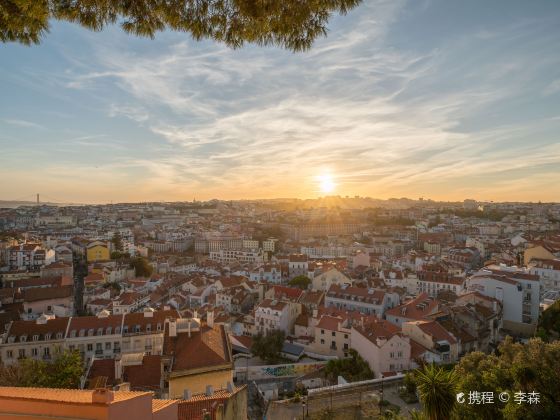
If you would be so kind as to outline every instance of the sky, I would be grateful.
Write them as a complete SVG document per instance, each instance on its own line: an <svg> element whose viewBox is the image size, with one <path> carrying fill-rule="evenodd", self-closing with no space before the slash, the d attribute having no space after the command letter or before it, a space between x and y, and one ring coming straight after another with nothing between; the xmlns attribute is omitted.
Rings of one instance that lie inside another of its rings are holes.
<svg viewBox="0 0 560 420"><path fill-rule="evenodd" d="M332 16L327 37L318 39L309 52L295 53L275 47L247 46L236 51L211 41L196 42L186 33L163 32L153 40L126 35L117 25L96 33L68 23L55 22L39 46L0 43L0 200L31 199L35 192L52 201L82 203L295 197L302 198L332 194L381 198L404 197L441 200L560 201L560 1L476 0L368 0L345 16Z"/></svg>

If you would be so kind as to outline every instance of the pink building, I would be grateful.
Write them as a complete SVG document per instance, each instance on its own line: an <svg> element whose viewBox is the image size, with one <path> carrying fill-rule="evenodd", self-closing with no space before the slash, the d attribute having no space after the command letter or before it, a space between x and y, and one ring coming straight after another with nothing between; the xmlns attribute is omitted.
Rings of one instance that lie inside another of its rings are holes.
<svg viewBox="0 0 560 420"><path fill-rule="evenodd" d="M410 369L411 357L411 347L410 338L406 336L401 332L400 328L383 319L360 326L353 326L351 330L351 340L352 346L369 365L377 378Z"/></svg>

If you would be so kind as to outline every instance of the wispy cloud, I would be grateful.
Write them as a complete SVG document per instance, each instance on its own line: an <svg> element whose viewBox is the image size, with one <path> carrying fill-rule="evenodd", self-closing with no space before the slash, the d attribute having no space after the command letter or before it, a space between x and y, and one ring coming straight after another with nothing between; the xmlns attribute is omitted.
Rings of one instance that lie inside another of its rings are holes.
<svg viewBox="0 0 560 420"><path fill-rule="evenodd" d="M413 6L412 2L379 0L366 3L347 16L335 21L327 39L319 41L310 52L303 54L252 47L241 50L232 50L206 42L197 44L171 35L145 52L129 48L127 42L101 42L95 37L87 61L75 59L68 71L58 76L55 82L90 99L110 121L129 125L128 147L116 144L115 154L98 163L110 186L112 178L135 186L137 198L176 198L193 195L239 197L306 196L316 192L317 174L331 173L341 193L388 197L412 194L459 198L466 196L504 197L516 193L510 187L519 181L527 195L532 178L538 187L546 176L555 178L549 166L560 164L560 151L556 137L560 120L535 106L542 100L550 100L560 87L551 75L560 63L553 46L560 42L559 31L545 31L555 22L535 22L522 16L514 23L475 24L469 31L446 34L425 45L414 38L423 36L401 26L402 14ZM123 138L120 125L115 135L78 139L74 143L109 148L113 138ZM424 2L417 12L425 20L437 2ZM558 181L546 194L560 193ZM394 37L398 29L408 36ZM89 163L78 167L91 170Z"/></svg>
<svg viewBox="0 0 560 420"><path fill-rule="evenodd" d="M44 130L47 128L44 126L34 122L20 119L3 119L2 121L7 124L19 127L30 128L32 128Z"/></svg>

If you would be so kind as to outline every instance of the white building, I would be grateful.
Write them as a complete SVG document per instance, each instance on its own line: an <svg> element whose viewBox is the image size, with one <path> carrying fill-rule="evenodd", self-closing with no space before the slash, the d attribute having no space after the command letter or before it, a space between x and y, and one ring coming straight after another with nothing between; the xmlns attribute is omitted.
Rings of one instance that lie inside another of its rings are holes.
<svg viewBox="0 0 560 420"><path fill-rule="evenodd" d="M477 272L467 280L467 290L472 291L477 291L483 295L494 298L501 302L503 306L503 327L514 332L525 334L532 334L536 328L539 316L540 292L540 284L538 276L533 275L512 269L498 270L493 270L486 268Z"/></svg>
<svg viewBox="0 0 560 420"><path fill-rule="evenodd" d="M301 305L294 303L268 299L264 299L255 309L255 331L266 335L273 330L283 330L287 335L291 333L292 327L297 317L301 312Z"/></svg>

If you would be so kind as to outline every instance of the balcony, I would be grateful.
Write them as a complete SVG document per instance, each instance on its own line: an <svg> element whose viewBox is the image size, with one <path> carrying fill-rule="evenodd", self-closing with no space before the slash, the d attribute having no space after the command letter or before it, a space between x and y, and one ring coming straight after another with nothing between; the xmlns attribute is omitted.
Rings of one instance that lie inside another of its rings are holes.
<svg viewBox="0 0 560 420"><path fill-rule="evenodd" d="M114 348L113 351L114 354L116 354L120 353L121 349L119 348Z"/></svg>
<svg viewBox="0 0 560 420"><path fill-rule="evenodd" d="M101 350L97 349L96 351L95 349L95 355L103 355L103 350Z"/></svg>

